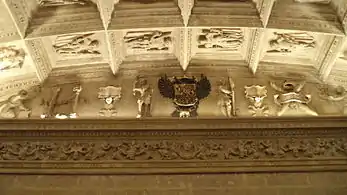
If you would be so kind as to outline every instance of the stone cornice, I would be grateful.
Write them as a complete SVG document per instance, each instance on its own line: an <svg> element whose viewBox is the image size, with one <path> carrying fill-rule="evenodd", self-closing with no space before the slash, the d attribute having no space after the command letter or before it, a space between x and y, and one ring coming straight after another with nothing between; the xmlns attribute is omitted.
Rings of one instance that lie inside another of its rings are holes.
<svg viewBox="0 0 347 195"><path fill-rule="evenodd" d="M220 172L296 171L347 170L347 119L342 117L317 117L313 118L252 118L222 119L166 119L128 120L13 120L0 120L0 173L80 174L136 174L169 173Z"/></svg>

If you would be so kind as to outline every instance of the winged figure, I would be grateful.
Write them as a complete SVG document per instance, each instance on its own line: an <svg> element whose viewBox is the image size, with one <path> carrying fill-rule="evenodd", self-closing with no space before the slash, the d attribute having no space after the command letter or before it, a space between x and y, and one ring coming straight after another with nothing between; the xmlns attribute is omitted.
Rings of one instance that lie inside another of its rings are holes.
<svg viewBox="0 0 347 195"><path fill-rule="evenodd" d="M211 85L209 81L206 76L202 75L201 76L200 80L198 80L194 77L190 78L188 77L184 77L180 78L174 77L170 79L166 76L161 77L158 82L158 86L160 93L163 97L173 99L173 103L175 104L176 109L171 115L175 117L192 117L197 116L197 111L198 105L200 100L206 98L209 94L211 90Z"/></svg>

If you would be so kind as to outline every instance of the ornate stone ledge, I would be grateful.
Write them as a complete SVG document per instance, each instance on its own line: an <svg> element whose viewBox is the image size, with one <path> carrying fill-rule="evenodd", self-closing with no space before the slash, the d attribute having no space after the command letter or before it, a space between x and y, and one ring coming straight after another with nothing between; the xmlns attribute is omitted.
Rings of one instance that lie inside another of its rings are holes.
<svg viewBox="0 0 347 195"><path fill-rule="evenodd" d="M278 171L308 171L347 170L347 123L346 118L336 117L318 117L314 118L263 118L251 119L243 118L226 120L222 119L199 119L199 121L191 119L109 120L73 120L69 121L45 120L30 120L0 121L0 173L29 173L52 174L134 174L169 173L218 172L255 172Z"/></svg>

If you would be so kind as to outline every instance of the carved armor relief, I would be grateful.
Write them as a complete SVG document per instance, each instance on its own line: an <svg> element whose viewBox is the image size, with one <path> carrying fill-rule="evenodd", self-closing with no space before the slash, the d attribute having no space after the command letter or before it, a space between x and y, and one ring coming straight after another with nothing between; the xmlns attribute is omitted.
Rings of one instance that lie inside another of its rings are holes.
<svg viewBox="0 0 347 195"><path fill-rule="evenodd" d="M267 36L268 46L263 48L262 61L268 61L278 63L283 63L285 58L286 63L293 64L297 64L313 66L316 64L319 57L322 51L322 46L327 46L326 40L327 40L325 36L309 32L297 31L279 31L267 30Z"/></svg>
<svg viewBox="0 0 347 195"><path fill-rule="evenodd" d="M127 53L130 54L135 54L152 53L165 53L172 52L173 42L172 32L170 31L152 30L148 31L133 31L127 32L125 36L124 37L124 42L127 49Z"/></svg>
<svg viewBox="0 0 347 195"><path fill-rule="evenodd" d="M58 67L70 65L75 65L91 63L98 63L107 62L108 54L106 45L104 44L105 36L101 33L86 33L84 34L72 34L56 36L44 40L44 41L48 54L53 53L56 55L49 55L51 59L50 59L54 67Z"/></svg>

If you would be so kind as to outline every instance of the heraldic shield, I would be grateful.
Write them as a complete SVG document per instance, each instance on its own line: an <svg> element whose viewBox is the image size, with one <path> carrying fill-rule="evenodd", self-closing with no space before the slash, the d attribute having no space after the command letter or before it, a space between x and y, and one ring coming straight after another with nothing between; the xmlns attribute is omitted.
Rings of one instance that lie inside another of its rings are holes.
<svg viewBox="0 0 347 195"><path fill-rule="evenodd" d="M176 109L171 115L174 117L193 117L197 116L197 110L200 100L208 96L211 90L211 86L209 80L203 75L201 75L201 79L199 81L193 77L192 78L184 77L180 78L174 77L170 79L165 76L160 78L158 82L158 87L161 94L164 97L172 99L175 105Z"/></svg>

